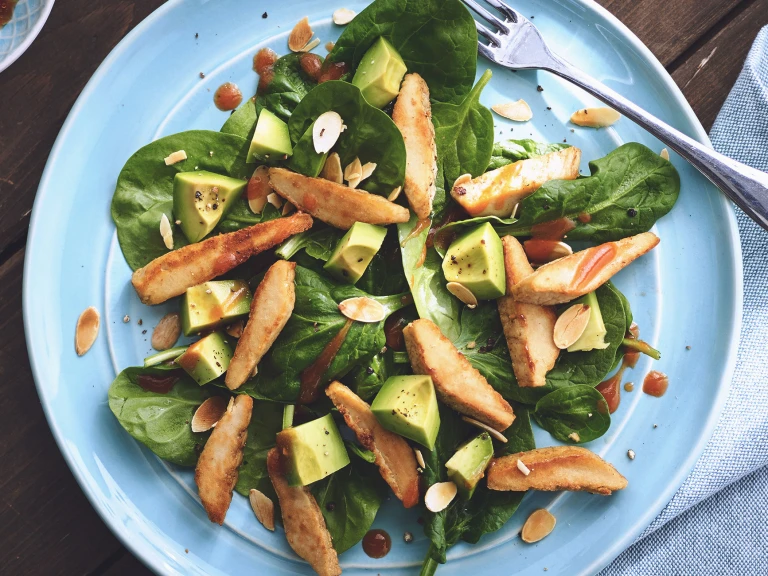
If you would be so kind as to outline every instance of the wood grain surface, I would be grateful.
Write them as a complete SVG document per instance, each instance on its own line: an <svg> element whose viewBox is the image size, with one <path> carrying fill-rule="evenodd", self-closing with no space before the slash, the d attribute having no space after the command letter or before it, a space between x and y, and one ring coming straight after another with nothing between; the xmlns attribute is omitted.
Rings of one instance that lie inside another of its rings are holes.
<svg viewBox="0 0 768 576"><path fill-rule="evenodd" d="M151 573L123 547L107 529L83 495L60 454L43 415L31 376L24 339L21 308L22 269L29 215L46 159L63 122L91 74L121 38L163 2L159 0L113 0L101 3L79 0L56 1L48 22L29 50L0 76L0 383L0 463L0 574L9 574L140 576ZM761 27L768 24L768 0L599 0L601 4L613 13L648 45L682 89L705 128L709 129L737 76L751 43ZM268 8L268 1L255 0Z"/></svg>

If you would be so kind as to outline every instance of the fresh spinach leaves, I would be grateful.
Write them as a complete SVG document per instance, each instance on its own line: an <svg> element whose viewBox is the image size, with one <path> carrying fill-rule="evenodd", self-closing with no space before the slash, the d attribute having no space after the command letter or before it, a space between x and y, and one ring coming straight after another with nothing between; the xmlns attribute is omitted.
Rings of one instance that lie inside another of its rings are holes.
<svg viewBox="0 0 768 576"><path fill-rule="evenodd" d="M488 166L488 171L497 169L504 166L518 161L535 157L554 152L570 147L570 145L565 143L542 143L531 139L511 140L495 143L493 149L490 162Z"/></svg>
<svg viewBox="0 0 768 576"><path fill-rule="evenodd" d="M254 133L258 115L254 99L249 99L231 114L225 122L220 131L224 133L235 135L247 139L250 143Z"/></svg>
<svg viewBox="0 0 768 576"><path fill-rule="evenodd" d="M293 236L282 243L276 250L276 255L281 258L289 260L302 250L305 250L306 254L316 259L326 262L330 257L336 245L343 235L343 231L316 222L311 229Z"/></svg>
<svg viewBox="0 0 768 576"><path fill-rule="evenodd" d="M277 503L277 499L266 466L267 455L270 449L275 446L277 433L282 429L283 405L264 401L255 401L251 419L248 429L246 443L243 453L243 460L239 470L239 475L235 490L247 498L251 489L257 489Z"/></svg>
<svg viewBox="0 0 768 576"><path fill-rule="evenodd" d="M603 395L591 386L577 385L556 390L548 394L538 401L535 407L534 418L539 425L560 441L582 443L589 442L602 436L609 429L611 420L607 403Z"/></svg>

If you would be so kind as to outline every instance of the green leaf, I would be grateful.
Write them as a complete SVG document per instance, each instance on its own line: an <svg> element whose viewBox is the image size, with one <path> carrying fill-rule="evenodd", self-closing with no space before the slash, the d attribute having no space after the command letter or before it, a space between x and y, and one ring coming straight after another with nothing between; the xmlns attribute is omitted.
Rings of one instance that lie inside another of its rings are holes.
<svg viewBox="0 0 768 576"><path fill-rule="evenodd" d="M273 77L266 89L259 92L256 97L256 108L259 114L262 108L266 108L287 122L297 106L310 91L317 85L315 80L306 74L301 66L301 60L302 54L292 53L280 57L273 66Z"/></svg>
<svg viewBox="0 0 768 576"><path fill-rule="evenodd" d="M109 407L122 427L134 438L142 443L160 458L181 466L195 466L199 453L207 439L207 434L197 434L192 432L190 423L195 411L210 394L209 387L201 387L182 371L156 367L147 368L134 367L123 370L109 387L108 398ZM137 384L138 378L143 375L165 378L171 376L179 378L167 394L145 390Z"/></svg>
<svg viewBox="0 0 768 576"><path fill-rule="evenodd" d="M276 250L276 255L281 258L288 260L292 258L301 250L305 250L307 255L327 263L336 245L344 234L343 231L316 222L311 229L293 236L282 243Z"/></svg>
<svg viewBox="0 0 768 576"><path fill-rule="evenodd" d="M578 385L556 390L550 393L537 402L534 413L534 418L540 426L551 433L553 437L563 442L575 442L571 435L575 433L579 438L578 443L589 442L598 438L607 432L611 421L607 402L601 393L591 386Z"/></svg>
<svg viewBox="0 0 768 576"><path fill-rule="evenodd" d="M345 441L345 445L347 450L355 455L362 460L370 464L374 464L376 459L375 455L372 451L365 449L361 447L355 443L350 441Z"/></svg>
<svg viewBox="0 0 768 576"><path fill-rule="evenodd" d="M364 54L379 37L385 37L400 54L409 71L419 73L429 85L431 99L441 102L461 102L472 86L475 76L477 57L477 34L471 14L458 0L375 0L346 27L328 57L330 62L344 62L356 69Z"/></svg>
<svg viewBox="0 0 768 576"><path fill-rule="evenodd" d="M224 133L235 135L247 139L250 143L254 133L258 115L256 109L256 102L252 99L248 99L226 120L220 131Z"/></svg>
<svg viewBox="0 0 768 576"><path fill-rule="evenodd" d="M269 450L275 446L276 434L282 429L283 405L264 401L255 401L243 455L243 460L239 470L239 475L235 490L247 498L251 489L257 489L277 503L277 498L267 471L266 461Z"/></svg>
<svg viewBox="0 0 768 576"><path fill-rule="evenodd" d="M363 363L352 370L343 378L343 382L361 398L370 403L388 378L393 376L411 373L410 364L403 364L395 363L394 358L395 352L388 350L383 354L377 353L367 362Z"/></svg>
<svg viewBox="0 0 768 576"><path fill-rule="evenodd" d="M509 140L502 142L496 142L494 145L490 162L487 169L488 171L497 169L511 163L543 155L561 150L571 146L565 143L541 143L531 139L523 139L521 140Z"/></svg>

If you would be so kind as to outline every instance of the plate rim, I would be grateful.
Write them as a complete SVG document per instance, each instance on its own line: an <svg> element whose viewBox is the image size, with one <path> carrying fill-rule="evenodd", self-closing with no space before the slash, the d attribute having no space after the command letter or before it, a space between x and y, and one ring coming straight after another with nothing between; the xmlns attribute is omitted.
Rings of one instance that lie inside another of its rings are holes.
<svg viewBox="0 0 768 576"><path fill-rule="evenodd" d="M124 547L155 573L175 574L171 566L159 559L168 560L166 552L161 553L143 547L112 518L89 490L86 477L87 471L81 469L60 432L44 388L40 385L42 370L37 359L29 325L32 287L29 282L32 259L27 256L33 253L38 219L54 161L60 150L67 134L82 110L85 101L118 57L157 19L186 0L168 0L150 14L135 27L113 48L88 81L72 107L53 145L41 177L31 213L23 271L22 306L25 337L33 378L47 422L58 447L69 468L92 507ZM594 558L584 573L596 573L630 547L666 506L693 470L710 439L721 417L730 392L738 355L743 315L743 271L742 250L735 208L722 193L717 196L726 218L727 238L733 263L732 288L734 296L731 307L732 323L728 349L710 413L697 440L662 492L658 494L629 530ZM709 137L679 87L653 53L625 24L594 0L565 0L577 4L592 14L590 20L602 19L612 24L617 32L651 68L668 91L675 104L681 108L693 129L692 138L712 148ZM46 12L14 60L30 45L44 24L55 0L46 0ZM0 62L0 72L4 69Z"/></svg>
<svg viewBox="0 0 768 576"><path fill-rule="evenodd" d="M46 22L52 10L55 0L44 0L45 3L40 17L30 32L25 38L22 43L9 53L7 57L0 61L0 74L13 64L29 47L39 34Z"/></svg>

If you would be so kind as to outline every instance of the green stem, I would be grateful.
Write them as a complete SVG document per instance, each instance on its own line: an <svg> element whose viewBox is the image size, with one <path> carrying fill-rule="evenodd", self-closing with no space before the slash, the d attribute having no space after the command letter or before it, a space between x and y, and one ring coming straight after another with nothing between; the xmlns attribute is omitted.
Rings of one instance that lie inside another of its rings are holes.
<svg viewBox="0 0 768 576"><path fill-rule="evenodd" d="M393 356L393 362L396 364L408 364L410 361L407 352L394 351Z"/></svg>
<svg viewBox="0 0 768 576"><path fill-rule="evenodd" d="M282 423L282 429L286 429L292 427L293 419L294 419L295 405L288 404L284 406L283 418Z"/></svg>
<svg viewBox="0 0 768 576"><path fill-rule="evenodd" d="M624 338L622 342L622 346L641 352L656 360L660 360L661 356L660 352L652 347L644 341L636 339Z"/></svg>
<svg viewBox="0 0 768 576"><path fill-rule="evenodd" d="M439 565L437 561L433 558L432 553L432 547L435 545L431 545L426 557L424 559L420 573L420 576L433 576L436 572Z"/></svg>
<svg viewBox="0 0 768 576"><path fill-rule="evenodd" d="M144 367L150 367L155 366L169 360L174 360L186 351L188 347L186 346L181 346L168 349L149 356L144 359Z"/></svg>

